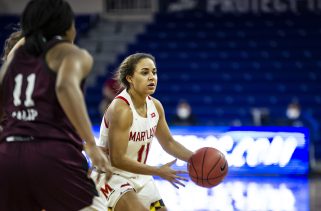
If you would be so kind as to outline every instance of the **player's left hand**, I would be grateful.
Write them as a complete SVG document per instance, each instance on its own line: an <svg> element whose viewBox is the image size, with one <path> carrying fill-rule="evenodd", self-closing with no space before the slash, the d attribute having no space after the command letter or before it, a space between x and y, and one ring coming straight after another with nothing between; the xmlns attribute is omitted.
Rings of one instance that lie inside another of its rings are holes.
<svg viewBox="0 0 321 211"><path fill-rule="evenodd" d="M181 181L187 181L189 180L184 177L177 175L180 174L186 174L189 172L180 170L178 171L171 168L171 167L177 160L178 159L174 159L173 161L167 163L159 168L159 174L158 176L162 177L164 179L168 180L175 188L179 189L179 186L181 186L185 187L185 184Z"/></svg>

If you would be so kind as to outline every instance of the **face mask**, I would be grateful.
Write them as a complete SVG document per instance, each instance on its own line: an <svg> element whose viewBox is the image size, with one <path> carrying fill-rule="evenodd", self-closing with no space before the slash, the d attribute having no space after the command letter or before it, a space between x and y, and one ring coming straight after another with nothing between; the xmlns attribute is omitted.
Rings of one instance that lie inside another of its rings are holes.
<svg viewBox="0 0 321 211"><path fill-rule="evenodd" d="M291 108L287 110L287 114L286 112L288 118L291 119L295 119L299 117L300 113L301 112L297 109L296 109Z"/></svg>
<svg viewBox="0 0 321 211"><path fill-rule="evenodd" d="M177 114L180 118L185 119L190 115L190 110L186 108L179 108L177 112Z"/></svg>

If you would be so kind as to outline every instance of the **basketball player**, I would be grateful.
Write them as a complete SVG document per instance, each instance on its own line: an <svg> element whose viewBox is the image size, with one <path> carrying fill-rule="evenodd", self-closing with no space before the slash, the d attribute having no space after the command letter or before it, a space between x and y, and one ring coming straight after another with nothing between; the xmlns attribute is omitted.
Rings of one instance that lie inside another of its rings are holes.
<svg viewBox="0 0 321 211"><path fill-rule="evenodd" d="M21 20L23 40L16 45L14 52L8 55L0 73L0 120L5 115L6 121L0 134L0 210L16 211L21 210L57 210L61 211L80 210L105 210L98 198L98 194L93 181L87 176L88 168L87 162L82 153L83 147L98 170L106 173L108 179L111 175L110 168L106 157L100 149L96 147L84 101L81 87L92 66L92 58L87 52L72 44L76 34L74 23L74 14L69 4L63 0L32 0L27 5L23 12Z"/></svg>
<svg viewBox="0 0 321 211"><path fill-rule="evenodd" d="M6 39L4 49L2 60L3 62L6 61L9 54L18 41L22 39L23 38L22 34L23 33L19 30L14 32Z"/></svg>
<svg viewBox="0 0 321 211"><path fill-rule="evenodd" d="M164 150L175 157L184 161L187 161L193 153L172 138L166 121L163 107L160 102L151 96L155 92L157 84L157 70L155 64L155 60L152 55L143 53L137 53L129 56L122 62L118 70L118 78L125 89L114 99L106 111L103 118L100 130L100 137L98 145L105 147L106 151L109 155L112 166L113 175L107 184L103 182L97 185L101 198L103 198L109 210L123 211L132 210L167 210L153 180L152 175L158 176L169 181L176 187L180 185L184 186L181 180L186 181L184 177L178 176L186 171L176 171L170 168L175 160L160 167L152 166L146 164L147 157L150 149L153 137L156 136L160 144Z"/></svg>
<svg viewBox="0 0 321 211"><path fill-rule="evenodd" d="M21 30L19 30L10 34L10 36L6 39L3 53L2 58L1 57L3 63L6 61L8 56L12 57L11 56L11 54L13 54L15 50L12 50L21 46L24 42L24 41ZM6 118L4 117L3 116L1 120L0 118L0 134L3 129L3 127L2 125L6 122Z"/></svg>

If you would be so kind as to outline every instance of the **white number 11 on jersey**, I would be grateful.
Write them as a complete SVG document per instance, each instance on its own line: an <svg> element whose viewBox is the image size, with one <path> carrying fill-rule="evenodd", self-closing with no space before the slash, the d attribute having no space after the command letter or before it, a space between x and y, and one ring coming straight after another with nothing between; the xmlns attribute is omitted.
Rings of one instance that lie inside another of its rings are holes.
<svg viewBox="0 0 321 211"><path fill-rule="evenodd" d="M33 74L28 75L27 80L27 89L26 87L24 106L28 107L33 106L34 106L34 101L32 100L32 96L34 89L36 76L35 73L31 73ZM15 78L15 85L13 93L14 105L17 106L21 105L21 92L22 88L23 76L22 74L18 74Z"/></svg>

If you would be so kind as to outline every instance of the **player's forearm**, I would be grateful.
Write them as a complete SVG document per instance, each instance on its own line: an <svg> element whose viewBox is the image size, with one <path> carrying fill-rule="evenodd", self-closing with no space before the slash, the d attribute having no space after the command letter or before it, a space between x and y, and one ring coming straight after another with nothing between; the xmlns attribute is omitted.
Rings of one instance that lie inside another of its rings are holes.
<svg viewBox="0 0 321 211"><path fill-rule="evenodd" d="M69 83L64 83L64 84L56 87L56 91L57 97L65 113L75 128L82 139L86 141L87 144L96 144L91 130L91 124L87 112L86 107L82 93L79 87L76 86Z"/></svg>
<svg viewBox="0 0 321 211"><path fill-rule="evenodd" d="M193 152L189 150L181 144L179 142L175 141L169 141L168 145L164 149L167 153L179 159L187 162L190 157L193 153Z"/></svg>
<svg viewBox="0 0 321 211"><path fill-rule="evenodd" d="M125 156L115 156L113 157L111 153L110 159L111 157L111 162L112 166L120 169L126 171L137 174L152 175L158 175L158 167L146 165L138 162L134 160L132 160Z"/></svg>

